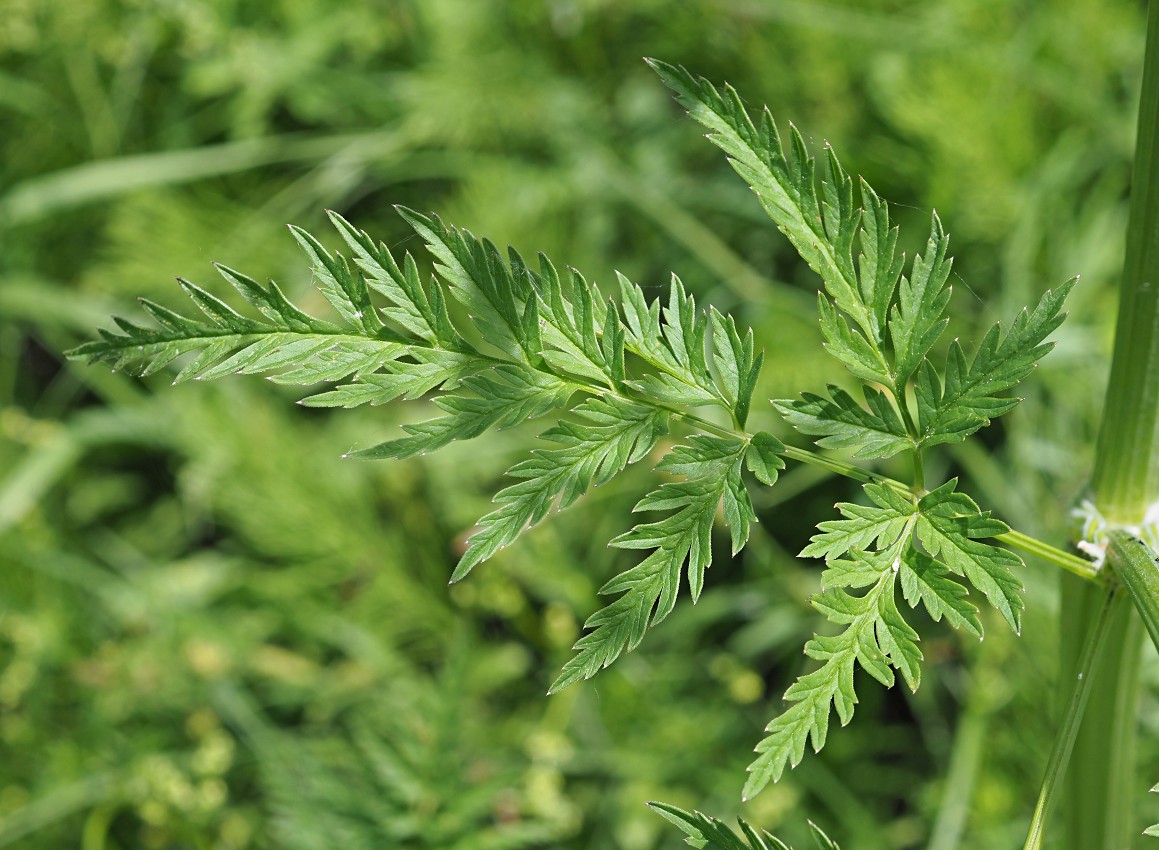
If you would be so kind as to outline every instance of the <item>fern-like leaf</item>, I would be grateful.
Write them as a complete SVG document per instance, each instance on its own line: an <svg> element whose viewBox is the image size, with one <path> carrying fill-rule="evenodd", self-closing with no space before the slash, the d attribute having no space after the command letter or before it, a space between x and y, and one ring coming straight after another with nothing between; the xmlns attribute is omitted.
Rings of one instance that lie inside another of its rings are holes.
<svg viewBox="0 0 1159 850"><path fill-rule="evenodd" d="M904 258L897 253L897 231L890 224L887 206L863 180L860 184L860 207L853 202L853 182L828 146L821 169L809 154L800 134L793 127L786 153L776 124L766 108L755 122L731 86L719 87L680 68L650 59L652 65L693 119L710 129L709 139L726 153L732 166L755 191L767 213L821 278L826 292L819 294L820 325L827 349L859 379L889 388L913 448L963 439L1018 402L1000 395L1026 376L1050 347L1044 338L1062 322L1061 306L1072 283L1046 294L1033 313L1022 313L1003 339L997 326L988 333L973 358L967 358L958 342L952 344L943 376L926 358L948 325L951 260L947 254L949 240L935 212L925 250L913 259L908 276L902 276ZM821 404L814 395L800 402L779 402L779 409L806 434L840 438L819 443L824 446L855 446L860 436L849 432L850 418L859 414L843 404ZM870 447L864 458L908 447L903 442L881 445L872 427L863 436ZM909 422L907 387L914 382L918 406L918 423Z"/></svg>
<svg viewBox="0 0 1159 850"><path fill-rule="evenodd" d="M414 257L400 259L335 213L328 214L351 256L332 252L300 227L290 231L309 258L317 286L341 319L337 324L313 317L293 305L274 283L267 287L222 266L227 281L265 317L248 318L196 285L181 283L208 320L194 320L147 301L144 305L159 327L150 330L119 319L119 329L73 353L148 374L191 354L178 379L261 372L282 383L345 383L308 395L301 403L311 407L351 407L432 396L437 417L403 426L403 435L348 454L361 459L406 458L564 410L580 395L583 399L540 436L545 444L509 470L510 483L495 498L496 508L481 519L451 579L457 581L543 519L647 455L674 418L704 424L681 408L713 405L728 413L735 437L692 435L660 464L661 473L684 480L667 482L639 503L637 509L669 512L666 518L639 526L613 542L619 548L655 550L631 570L606 585L604 592L624 595L589 621L591 629L554 688L591 675L639 642L648 624L661 621L672 609L685 568L693 601L699 597L711 556L711 530L719 506L737 552L745 543L754 514L741 473L746 468L765 484L776 482L785 448L772 434L744 432L762 360L750 329L742 334L732 318L714 311L706 314L673 276L665 302L647 300L640 287L619 276L620 304L611 303L576 270L561 274L546 256L532 269L514 249L506 252L432 215L399 209L434 257L435 278L424 284ZM470 317L471 327L456 327L449 303L456 300Z"/></svg>
<svg viewBox="0 0 1159 850"><path fill-rule="evenodd" d="M1013 571L1023 565L1021 559L1012 552L980 541L1009 531L1009 527L980 509L967 495L955 491L955 478L923 497L919 503L918 537L931 555L938 558L955 574L965 576L1002 615L1013 630L1020 632L1020 615L1024 606L1021 598L1022 584Z"/></svg>
<svg viewBox="0 0 1159 850"><path fill-rule="evenodd" d="M864 369L873 379L889 384L890 372L884 349L884 329L877 314L868 309L862 295L853 254L862 212L853 202L853 182L828 148L819 192L815 165L798 130L791 126L788 154L784 152L778 126L766 108L755 123L732 86L716 87L705 79L694 77L684 69L653 59L647 60L693 119L710 129L709 139L726 153L732 166L754 191L763 207L809 265L821 276L827 292L840 310L851 318L857 330L847 329L853 342L865 355ZM867 286L889 286L889 273L867 279Z"/></svg>
<svg viewBox="0 0 1159 850"><path fill-rule="evenodd" d="M643 458L670 427L691 430L657 465L665 480L635 506L660 516L615 538L613 546L647 554L600 590L618 598L592 616L552 691L589 677L638 645L649 627L669 616L685 579L693 602L699 599L712 558L712 530L719 516L736 553L745 545L754 516L744 472L766 485L775 483L789 451L771 433L746 431L763 360L752 333L716 310L703 311L675 275L663 299L649 301L641 287L618 275L618 304L580 273L541 256L534 265L430 214L398 209L434 259L434 274L425 279L411 254L398 256L335 213L329 214L347 253L333 252L305 230L290 228L310 262L317 288L336 313L335 321L314 317L293 304L273 281L266 286L222 265L217 270L261 318L250 317L188 280L180 284L204 317L194 318L143 300L154 328L123 320L72 354L146 376L175 365L177 381L261 373L276 382L314 387L302 403L312 407L350 407L429 397L438 414L403 427L403 434L352 454L364 458L405 458L550 415L540 446L512 467L490 513L483 517L452 577L458 580L546 517ZM654 60L654 68L756 194L762 206L822 281L818 311L825 347L864 385L860 397L838 387L773 403L788 423L821 445L871 459L913 452L915 485L866 485L867 504L839 504L840 518L824 522L802 554L826 560L814 606L841 630L809 640L805 652L819 664L787 689L788 709L769 724L744 791L749 797L825 742L832 712L847 724L857 703L853 673L858 666L887 686L899 675L912 688L919 687L921 651L896 597L979 638L983 629L968 588L976 589L1017 631L1021 607L1018 557L986 541L1008 530L949 482L926 493L921 452L930 446L963 439L1018 403L1007 395L1052 346L1045 340L1063 319L1062 305L1073 282L1045 295L1034 310L1021 313L1005 335L994 326L971 355L955 340L940 370L932 353L947 326L951 291L947 233L935 213L924 248L907 265L886 203L863 181L854 181L827 145L819 163L794 127L784 141L767 108L754 121L731 86L720 87ZM699 846L731 840L704 817L668 809L666 816L695 830ZM742 827L752 850L773 839Z"/></svg>
<svg viewBox="0 0 1159 850"><path fill-rule="evenodd" d="M779 778L786 764L796 765L803 757L806 744L811 737L814 750L819 751L826 742L830 711L835 708L843 726L851 720L857 700L853 682L855 663L887 687L893 685L894 677L891 664L915 676L912 686L917 684L913 659L921 659L914 643L916 636L897 628L896 607L889 612L895 628L885 626L882 610L891 606L896 574L890 561L883 557L875 561L879 578L863 596L854 596L841 589L831 589L814 598L814 606L832 621L845 626L845 631L833 636L814 636L805 646L807 656L823 662L820 668L799 678L786 692L785 699L793 704L769 724L766 736L757 747L758 757L750 767L744 791L745 798L751 798L769 782ZM889 640L882 642L881 634L890 634Z"/></svg>
<svg viewBox="0 0 1159 850"><path fill-rule="evenodd" d="M838 504L843 519L823 522L802 555L826 558L822 592L813 599L814 607L844 630L835 635L813 636L804 652L822 665L799 678L784 695L791 705L768 725L744 789L749 797L780 777L786 765L797 766L809 741L817 752L825 745L831 712L835 710L843 726L851 720L857 700L853 673L858 665L885 686L892 686L896 669L913 691L920 685L920 653L917 634L901 614L896 599L898 589L911 608L922 604L935 622L944 618L953 626L980 638L983 630L975 607L968 599L968 589L953 578L964 575L1009 621L1021 608L1011 567L1021 563L1015 555L981 542L1007 529L955 489L953 480L918 500L877 482L864 485L869 505ZM849 591L868 587L860 596Z"/></svg>
<svg viewBox="0 0 1159 850"><path fill-rule="evenodd" d="M806 434L823 436L816 443L823 448L854 448L856 457L888 457L914 447L910 434L886 395L873 387L864 387L864 394L868 408L859 405L849 393L838 387L829 385L829 398L805 392L800 399L775 401L774 405L791 425Z"/></svg>
<svg viewBox="0 0 1159 850"><path fill-rule="evenodd" d="M956 341L950 345L944 376L939 379L938 373L928 360L923 363L915 385L918 413L918 432L923 446L960 441L989 423L992 419L1013 409L1021 399L1001 396L1029 374L1040 359L1054 347L1044 339L1066 319L1061 307L1077 278L1052 291L1047 291L1033 311L1023 310L1016 318L1007 334L1002 337L1000 325L995 325L988 331L972 357L968 357Z"/></svg>
<svg viewBox="0 0 1159 850"><path fill-rule="evenodd" d="M579 387L570 382L513 364L497 365L460 381L462 392L440 396L434 402L446 415L428 421L404 426L408 436L387 441L366 449L352 452L347 456L365 459L403 458L435 451L453 441L471 439L489 430L500 427L510 427L564 406Z"/></svg>
<svg viewBox="0 0 1159 850"><path fill-rule="evenodd" d="M660 622L673 610L684 570L694 602L702 590L705 572L712 562L711 529L720 506L736 553L745 543L755 515L741 476L748 445L741 441L712 436L696 436L669 452L657 469L684 479L663 484L636 504L635 511L671 511L664 519L639 525L611 542L617 548L654 550L642 562L606 583L601 594L624 594L588 619L584 627L590 630L575 644L576 656L567 663L551 689L553 693L581 679L589 678L638 645L649 626Z"/></svg>
<svg viewBox="0 0 1159 850"><path fill-rule="evenodd" d="M140 304L159 327L145 328L123 319L116 319L119 331L100 331L101 339L83 344L70 352L70 356L110 363L112 367L145 377L159 371L183 355L197 353L176 375L175 384L192 379L211 379L233 374L280 374L279 381L303 384L339 380L353 374L372 371L407 354L405 344L382 333L369 334L361 324L341 326L312 317L295 307L273 282L267 287L227 267L218 264L218 271L238 292L265 315L265 321L244 316L206 290L186 280L178 279L182 288L207 319L193 319L143 298Z"/></svg>
<svg viewBox="0 0 1159 850"><path fill-rule="evenodd" d="M653 407L615 400L591 398L575 408L576 421L564 421L542 434L541 438L557 448L535 450L532 457L514 466L506 475L518 481L499 492L495 498L500 507L479 520L480 530L473 534L451 580L460 580L474 567L514 540L527 528L541 521L553 507L564 508L573 503L592 486L607 482L626 466L643 458L667 429L668 413Z"/></svg>

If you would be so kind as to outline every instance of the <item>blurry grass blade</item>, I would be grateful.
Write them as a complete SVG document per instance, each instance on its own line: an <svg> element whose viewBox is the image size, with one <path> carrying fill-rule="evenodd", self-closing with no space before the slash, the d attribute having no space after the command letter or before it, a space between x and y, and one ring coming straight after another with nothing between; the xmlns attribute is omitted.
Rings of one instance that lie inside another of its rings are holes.
<svg viewBox="0 0 1159 850"><path fill-rule="evenodd" d="M7 475L0 482L0 534L20 522L50 490L68 476L72 468L90 448L101 445L128 442L157 446L171 446L174 438L163 416L147 408L132 409L100 409L79 413L70 422L54 427L54 433L43 442L32 446L23 457L7 471Z"/></svg>
<svg viewBox="0 0 1159 850"><path fill-rule="evenodd" d="M0 847L9 846L39 830L59 823L94 805L114 799L124 793L120 783L117 778L109 774L98 774L74 783L59 786L15 811L8 811L0 822Z"/></svg>
<svg viewBox="0 0 1159 850"><path fill-rule="evenodd" d="M396 133L381 132L315 137L303 135L291 135L239 141L182 150L130 155L88 163L55 173L31 178L13 187L0 198L0 221L15 224L40 220L61 210L142 189L185 183L280 163L321 160L354 145L365 146L377 158L396 154L406 146Z"/></svg>

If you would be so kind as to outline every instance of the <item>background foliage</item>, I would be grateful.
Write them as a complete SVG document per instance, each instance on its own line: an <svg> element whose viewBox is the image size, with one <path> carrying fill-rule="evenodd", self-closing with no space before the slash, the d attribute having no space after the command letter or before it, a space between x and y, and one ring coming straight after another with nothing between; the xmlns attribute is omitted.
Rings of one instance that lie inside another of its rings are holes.
<svg viewBox="0 0 1159 850"><path fill-rule="evenodd" d="M541 249L607 284L614 269L656 287L675 269L698 297L754 326L767 363L752 416L761 428L777 423L765 400L845 377L820 351L812 294L818 283L643 63L649 54L730 83L819 144L825 138L892 203L903 233L923 234L933 204L955 239L954 315L985 325L1080 272L1058 348L1028 384L1031 399L985 436L990 446L947 449L930 479L961 473L978 499L1019 529L1060 541L1089 470L1118 272L1143 36L1143 6L1122 0L867 2L594 0L407 0L232 2L228 0L6 0L0 29L0 846L164 847L653 848L679 846L677 834L640 803L653 798L747 820L803 841L806 812L848 847L1005 847L1020 838L1050 740L1054 577L1031 562L1022 639L990 622L982 645L929 624L927 683L917 695L865 687L854 724L831 735L827 751L742 808L738 796L753 740L804 663L798 649L820 622L805 600L818 587L819 565L795 559L813 523L854 489L797 468L756 506L762 520L743 556L729 564L722 544L714 587L694 606L682 604L641 649L592 682L544 697L604 582L625 560L601 543L628 528L628 509L655 479L645 463L447 589L464 537L525 440L520 434L398 463L343 462L342 452L378 441L420 409L308 410L284 387L245 378L170 388L163 374L141 381L64 361L60 355L139 294L178 306L177 273L225 294L208 260L276 278L307 307L323 311L285 221L323 233L323 209L333 208L393 246L406 233L391 204L426 210L529 254ZM1142 722L1159 734L1159 705L1148 695Z"/></svg>

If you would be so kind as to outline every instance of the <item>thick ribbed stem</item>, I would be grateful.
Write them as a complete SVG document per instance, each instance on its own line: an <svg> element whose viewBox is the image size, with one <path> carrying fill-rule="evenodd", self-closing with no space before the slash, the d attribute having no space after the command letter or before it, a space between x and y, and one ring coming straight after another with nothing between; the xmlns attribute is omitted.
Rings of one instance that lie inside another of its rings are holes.
<svg viewBox="0 0 1159 850"><path fill-rule="evenodd" d="M1147 44L1132 184L1125 263L1120 288L1120 298L1114 352L1092 483L1097 506L1108 521L1120 523L1139 523L1147 506L1159 497L1159 303L1159 8L1152 2L1149 16Z"/></svg>
<svg viewBox="0 0 1159 850"><path fill-rule="evenodd" d="M1095 504L1112 525L1140 525L1150 505L1159 499L1159 2L1150 7L1126 250L1113 359L1092 485ZM1105 655L1092 684L1092 692L1066 781L1064 822L1058 832L1066 850L1120 850L1131 845L1136 829L1131 804L1136 788L1134 747L1142 623L1132 608L1110 623ZM1089 628L1103 593L1092 585L1063 576L1062 671L1064 683L1080 658L1079 636Z"/></svg>

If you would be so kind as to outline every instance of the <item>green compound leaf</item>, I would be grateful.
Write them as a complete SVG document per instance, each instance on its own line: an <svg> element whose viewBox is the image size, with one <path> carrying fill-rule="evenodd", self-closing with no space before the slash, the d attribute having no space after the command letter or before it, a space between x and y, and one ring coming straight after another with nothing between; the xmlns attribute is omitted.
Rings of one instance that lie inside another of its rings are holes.
<svg viewBox="0 0 1159 850"><path fill-rule="evenodd" d="M826 349L861 380L887 388L896 412L878 388L868 390L881 398L869 400L874 422L860 415L856 405L811 395L800 401L778 403L778 408L804 433L823 437L822 447L857 449L860 457L878 457L963 439L1018 403L1002 395L1024 378L1051 346L1043 341L1062 320L1061 307L1072 282L1046 294L1033 313L1022 312L1005 338L995 326L970 359L956 340L951 346L943 374L926 358L947 327L952 260L947 256L949 240L935 212L925 249L914 257L907 276L903 276L904 258L897 253L898 230L890 224L888 207L863 180L859 184L860 207L854 203L853 182L827 145L820 169L797 131L792 128L787 149L767 108L754 121L731 86L719 87L678 67L648 60L691 117L711 130L708 138L725 152L732 166L756 193L763 207L809 265L821 276L825 288L818 298L820 326ZM918 406L916 421L909 414L907 396L912 385Z"/></svg>
<svg viewBox="0 0 1159 850"><path fill-rule="evenodd" d="M618 274L624 320L625 347L657 370L628 382L629 386L647 396L670 404L687 405L705 405L712 404L729 407L730 402L711 375L704 354L705 340L708 326L702 312L698 311L694 299L686 293L681 280L673 276L670 282L668 304L662 308L659 299L649 303L640 288Z"/></svg>
<svg viewBox="0 0 1159 850"><path fill-rule="evenodd" d="M793 704L767 726L765 738L756 746L758 757L750 766L743 794L746 799L751 798L769 782L778 780L786 764L796 766L803 757L806 744L811 738L814 751L820 751L826 742L830 711L835 708L843 726L852 718L857 699L853 678L855 665L859 665L884 685L891 686L894 680L892 666L914 675L911 687L917 686L915 657L921 659L912 634L899 627L900 616L891 605L896 575L889 553L879 553L873 561L877 574L876 582L862 596L854 596L839 588L830 588L813 599L814 606L832 621L846 627L838 635L814 636L805 646L807 656L823 662L820 668L799 678L786 692L785 699Z"/></svg>
<svg viewBox="0 0 1159 850"><path fill-rule="evenodd" d="M888 457L914 447L914 443L893 406L885 394L871 387L864 387L864 395L869 409L863 407L846 391L830 384L828 398L810 393L803 393L800 399L774 401L774 405L790 424L803 433L823 436L816 443L823 448L855 448L855 456L868 458Z"/></svg>
<svg viewBox="0 0 1159 850"><path fill-rule="evenodd" d="M861 379L890 387L899 398L923 359L946 328L945 313L950 299L948 239L936 214L932 218L930 236L925 251L914 259L909 277L901 277L905 259L897 253L897 229L890 224L888 207L864 181L859 182L860 207L854 203L854 184L828 145L820 170L794 127L786 154L776 123L766 108L755 122L731 86L718 87L675 66L648 60L692 118L712 130L708 138L728 155L730 163L757 195L763 207L809 265L822 277L826 294L819 297L821 328L827 349Z"/></svg>
<svg viewBox="0 0 1159 850"><path fill-rule="evenodd" d="M882 330L862 300L853 260L853 242L857 236L861 212L853 205L853 182L831 153L824 159L821 192L817 192L816 161L810 157L799 132L790 127L788 156L782 150L780 133L767 108L761 113L759 126L753 122L735 89L728 85L720 89L678 67L653 59L647 60L691 117L711 130L708 139L728 155L730 165L756 193L761 205L797 250L822 279L835 304L855 321L863 341L875 354L883 379L889 370L882 351Z"/></svg>
<svg viewBox="0 0 1159 850"><path fill-rule="evenodd" d="M862 287L868 291L870 303L888 302L892 294L877 291L890 289L892 258L868 262L874 273L860 282L853 255L854 243L860 228L861 210L853 204L853 182L828 148L818 193L815 163L796 128L790 128L789 153L784 152L778 127L767 109L762 112L758 126L749 115L736 91L728 86L719 89L705 79L693 77L686 70L650 58L651 65L693 119L710 129L709 139L726 153L733 168L753 189L765 210L810 266L822 277L826 291L838 308L854 322L843 335L858 354L851 358L863 376L889 384L890 370L884 351L884 329L880 314L868 306ZM879 207L886 237L864 252L877 259L889 242L888 220L883 205ZM835 354L844 359L844 348L838 344ZM878 274L883 265L887 272Z"/></svg>
<svg viewBox="0 0 1159 850"><path fill-rule="evenodd" d="M576 681L589 678L640 643L648 627L662 621L674 609L684 569L694 603L702 590L706 570L712 562L711 530L719 507L730 533L734 554L747 542L750 523L756 519L741 475L747 443L713 436L694 436L667 454L657 469L684 479L665 483L637 503L635 511L669 511L664 519L639 525L611 542L617 548L654 550L641 563L612 579L599 591L603 594L622 594L618 599L589 618L584 627L589 630L575 645L576 655L566 665L549 692L555 693Z"/></svg>
<svg viewBox="0 0 1159 850"><path fill-rule="evenodd" d="M806 654L822 663L819 668L799 678L784 695L792 705L768 725L745 787L746 798L780 777L786 765L797 766L809 741L817 752L826 742L830 714L835 709L843 726L851 720L857 700L853 673L858 665L885 686L893 685L895 669L913 691L919 687L921 654L917 634L905 620L897 604L897 590L911 607L924 606L929 615L980 638L983 632L976 607L968 600L968 590L954 575L965 576L1007 619L1016 618L1021 605L1011 567L1020 563L1017 556L979 540L1006 532L1006 526L978 509L974 502L956 491L952 481L917 500L878 482L864 485L870 505L842 503L837 506L844 519L825 521L801 555L826 558L821 591L813 600L814 607L844 630L835 635L814 636L805 647ZM849 591L864 589L858 596Z"/></svg>
<svg viewBox="0 0 1159 850"><path fill-rule="evenodd" d="M889 333L893 344L894 372L893 386L903 388L949 324L945 316L952 291L947 284L952 262L946 255L949 242L936 213L932 216L931 231L924 254L915 255L910 278L902 278L889 319Z"/></svg>
<svg viewBox="0 0 1159 850"><path fill-rule="evenodd" d="M366 449L350 452L347 456L362 459L405 458L437 450L454 441L475 438L489 430L500 427L510 427L564 406L579 387L570 382L513 364L499 365L459 381L461 391L435 398L435 404L446 414L433 420L402 426L408 436L387 441Z"/></svg>
<svg viewBox="0 0 1159 850"><path fill-rule="evenodd" d="M281 372L280 382L306 384L343 379L353 374L372 371L407 354L406 345L380 332L368 335L363 326L341 326L312 317L291 304L274 282L267 288L220 264L217 271L247 300L267 316L265 321L244 317L227 304L189 281L178 280L182 288L209 321L190 318L143 298L140 303L159 328L145 328L123 319L115 319L119 332L100 330L101 340L85 343L69 352L69 356L108 363L142 377L154 374L184 355L198 354L179 371L174 383L195 379L211 379L233 374L265 374Z"/></svg>
<svg viewBox="0 0 1159 850"><path fill-rule="evenodd" d="M605 585L604 592L624 595L589 620L590 629L555 688L589 676L638 643L649 624L661 621L674 606L681 575L686 569L693 601L699 597L711 558L711 530L719 510L736 552L745 544L754 515L741 472L746 468L767 485L777 480L785 447L772 435L743 432L762 361L750 329L741 334L731 316L701 310L674 275L665 302L647 300L641 288L619 275L620 305L609 302L576 270L563 274L543 255L533 270L514 249L503 254L493 245L430 215L399 209L434 257L435 276L424 284L413 256L397 257L334 212L329 215L351 257L332 252L300 227L290 231L311 262L317 287L339 316L339 324L316 318L294 306L275 284L261 284L222 265L218 270L264 318L249 318L194 284L181 284L206 318L192 319L150 302L142 303L158 327L152 330L118 319L118 328L72 353L148 375L188 356L177 380L262 372L279 383L345 383L310 394L300 402L308 407L356 407L431 396L440 416L403 426L403 435L349 454L362 459L407 458L553 413L563 418L540 436L545 444L508 471L513 482L496 494L496 508L482 519L452 577L457 581L530 528L648 454L674 418L714 431L722 430L680 408L713 405L728 412L736 437L691 435L660 463L659 472L682 479L665 483L638 503L637 510L664 511L667 517L638 526L613 542L622 549L654 549L634 568ZM455 326L449 301L463 307L470 325Z"/></svg>
<svg viewBox="0 0 1159 850"><path fill-rule="evenodd" d="M873 505L866 506L850 503L841 503L836 506L845 519L824 521L818 525L819 532L800 553L800 557L824 558L828 561L836 559L852 550L878 550L892 547L908 527L916 508L912 501L885 485L872 483L865 485L864 490Z"/></svg>
<svg viewBox="0 0 1159 850"><path fill-rule="evenodd" d="M915 383L919 437L923 446L960 441L989 423L990 419L1011 411L1021 399L1001 396L1030 373L1038 361L1054 347L1044 339L1066 319L1061 308L1077 278L1052 291L1047 291L1033 311L1022 310L1003 338L999 324L994 326L986 334L973 357L968 357L956 341L951 344L942 379L928 360L923 362Z"/></svg>
<svg viewBox="0 0 1159 850"><path fill-rule="evenodd" d="M1012 552L980 541L1006 532L1010 528L983 511L966 495L954 491L957 483L955 478L923 497L919 503L918 537L931 555L939 559L954 573L966 577L1002 615L1013 630L1020 633L1020 617L1024 605L1021 597L1022 583L1012 571L1022 566L1022 560Z"/></svg>
<svg viewBox="0 0 1159 850"><path fill-rule="evenodd" d="M667 430L668 413L651 407L617 400L590 398L572 410L577 421L564 421L542 434L540 438L559 447L533 450L531 458L515 465L506 475L519 481L499 491L494 500L500 507L479 520L480 530L473 534L451 580L459 581L473 568L516 539L522 532L538 523L555 507L562 509L572 504L591 487L608 481L628 465L643 458Z"/></svg>
<svg viewBox="0 0 1159 850"><path fill-rule="evenodd" d="M689 812L665 803L651 802L647 805L659 815L680 829L685 834L685 843L701 850L794 850L790 846L766 831L753 828L742 819L738 819L741 837L721 821L698 812ZM807 822L818 850L839 850L838 846L815 824Z"/></svg>
<svg viewBox="0 0 1159 850"><path fill-rule="evenodd" d="M752 437L745 455L745 466L754 474L761 483L771 486L776 482L780 471L786 465L780 455L785 449L784 445L774 436L765 432L759 432Z"/></svg>
<svg viewBox="0 0 1159 850"><path fill-rule="evenodd" d="M336 312L336 322L313 317L292 303L275 283L263 285L222 265L217 270L262 318L250 318L188 280L180 284L204 317L192 318L147 300L141 304L157 327L146 328L124 320L72 354L147 375L178 365L177 381L260 373L281 384L317 385L301 403L311 407L351 407L430 397L439 415L355 456L405 458L549 414L559 421L541 434L542 444L514 466L453 575L458 579L536 524L647 455L675 422L697 429L664 457L657 469L667 479L635 506L661 515L612 541L617 548L646 551L644 558L601 588L619 598L592 616L552 691L593 675L639 644L646 630L673 610L684 574L696 603L712 560L711 532L719 516L737 553L756 519L745 483L745 469L766 486L777 480L788 450L771 434L745 432L762 361L752 333L715 309L705 313L674 275L663 300L648 301L642 288L618 275L618 305L579 273L539 256L536 266L432 215L399 209L434 257L434 275L424 282L414 257L392 253L336 214L329 214L349 254L333 253L300 228L290 230L310 261L318 290ZM856 186L829 148L818 164L795 128L784 142L767 109L754 122L735 92L656 61L652 65L756 193L763 207L824 282L818 303L824 345L864 386L864 405L840 387L775 403L782 416L825 448L848 449L867 459L914 451L915 493L923 493L921 450L964 438L1018 403L1006 395L1052 346L1044 340L1059 325L1070 282L1019 315L1005 335L993 327L971 357L954 341L940 373L930 355L944 330L950 297L948 239L936 214L925 247L907 268L887 206L863 180ZM983 627L966 585L978 589L1016 630L1022 606L1016 556L984 541L1008 530L949 483L919 498L880 483L865 486L867 504L840 504L841 518L824 522L802 554L826 559L815 607L841 630L809 641L805 651L820 665L787 689L788 709L769 725L744 791L749 797L802 758L805 746L823 747L832 711L847 724L855 709L854 670L859 666L888 687L898 673L911 689L919 686L921 651L896 597L980 638ZM668 807L666 816L698 830L689 843L734 840L733 832L706 833L716 822ZM750 847L784 846L741 825ZM719 408L714 421L691 412L704 406ZM817 830L819 847L834 846Z"/></svg>

